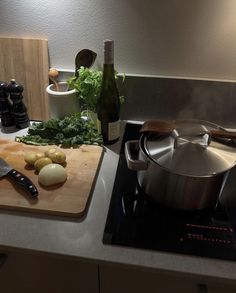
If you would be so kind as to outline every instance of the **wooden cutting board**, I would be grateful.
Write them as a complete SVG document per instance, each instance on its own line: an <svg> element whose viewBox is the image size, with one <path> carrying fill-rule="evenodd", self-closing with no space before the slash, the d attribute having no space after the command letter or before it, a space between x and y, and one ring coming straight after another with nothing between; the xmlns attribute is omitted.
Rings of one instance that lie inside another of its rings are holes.
<svg viewBox="0 0 236 293"><path fill-rule="evenodd" d="M103 148L99 146L84 145L77 149L63 149L67 157L67 162L66 169L68 176L67 181L62 185L47 188L38 184L38 176L34 169L28 167L24 161L24 153L31 151L36 151L43 152L52 147L53 146L42 146L38 147L1 139L0 142L0 156L4 159L15 169L29 177L39 190L39 195L37 200L32 199L22 190L12 182L5 177L0 178L0 209L22 210L25 211L49 214L77 217L83 216L85 214L93 187L101 158L103 152Z"/></svg>
<svg viewBox="0 0 236 293"><path fill-rule="evenodd" d="M28 114L31 120L44 120L49 118L48 99L46 88L49 84L48 75L49 66L48 47L48 41L44 39L18 38L0 38L0 80L8 83L13 78L19 83L24 86L23 97L24 104L27 106Z"/></svg>

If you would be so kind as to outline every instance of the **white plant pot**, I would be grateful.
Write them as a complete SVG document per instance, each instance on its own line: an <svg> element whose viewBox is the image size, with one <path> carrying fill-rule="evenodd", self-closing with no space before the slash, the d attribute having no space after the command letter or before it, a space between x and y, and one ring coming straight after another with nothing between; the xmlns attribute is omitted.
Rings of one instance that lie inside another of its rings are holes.
<svg viewBox="0 0 236 293"><path fill-rule="evenodd" d="M58 83L59 89L59 91L55 91L55 89L54 84L49 85L46 89L49 99L50 117L53 118L63 118L68 115L70 115L74 113L80 112L79 99L78 99L76 91L74 89L69 91L67 91L67 83L65 82L60 82Z"/></svg>

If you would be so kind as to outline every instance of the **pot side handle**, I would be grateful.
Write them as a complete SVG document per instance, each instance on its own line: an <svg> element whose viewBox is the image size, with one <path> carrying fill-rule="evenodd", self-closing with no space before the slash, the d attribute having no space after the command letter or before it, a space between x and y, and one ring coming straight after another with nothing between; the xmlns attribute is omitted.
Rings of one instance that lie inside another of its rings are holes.
<svg viewBox="0 0 236 293"><path fill-rule="evenodd" d="M137 154L139 150L139 141L137 140L133 140L125 143L125 155L127 163L129 169L138 171L139 170L146 170L148 166L147 162L137 159Z"/></svg>

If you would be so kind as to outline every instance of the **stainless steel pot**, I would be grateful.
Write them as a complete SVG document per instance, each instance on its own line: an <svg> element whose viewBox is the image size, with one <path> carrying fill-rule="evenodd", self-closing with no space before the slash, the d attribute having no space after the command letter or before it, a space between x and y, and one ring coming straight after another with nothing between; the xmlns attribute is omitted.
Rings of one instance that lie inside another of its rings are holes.
<svg viewBox="0 0 236 293"><path fill-rule="evenodd" d="M218 129L220 127L207 121L191 120L180 120L175 122L176 127L170 135L161 135L150 133L142 134L139 141L128 141L125 145L125 151L128 167L133 170L137 170L137 176L139 184L146 194L162 205L175 209L184 210L196 210L215 206L221 193L228 174L231 169L236 163L236 147L229 144L229 140L218 140L211 138L209 129ZM138 156L134 157L138 151Z"/></svg>

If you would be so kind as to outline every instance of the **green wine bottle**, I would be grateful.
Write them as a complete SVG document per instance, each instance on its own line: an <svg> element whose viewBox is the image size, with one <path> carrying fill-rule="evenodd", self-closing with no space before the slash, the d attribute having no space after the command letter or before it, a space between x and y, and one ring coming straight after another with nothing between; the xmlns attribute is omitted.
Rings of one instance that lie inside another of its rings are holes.
<svg viewBox="0 0 236 293"><path fill-rule="evenodd" d="M115 143L119 139L120 133L120 104L119 93L117 87L114 70L114 40L104 40L104 57L103 74L101 90L100 95L98 98L97 109L98 122L100 126L100 130L102 135L104 144L106 145Z"/></svg>

